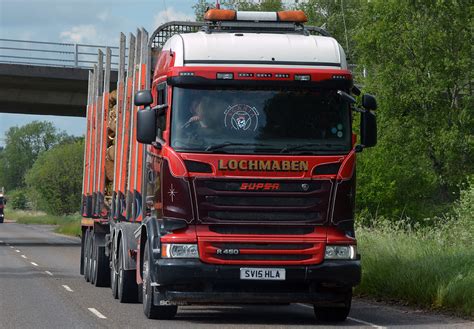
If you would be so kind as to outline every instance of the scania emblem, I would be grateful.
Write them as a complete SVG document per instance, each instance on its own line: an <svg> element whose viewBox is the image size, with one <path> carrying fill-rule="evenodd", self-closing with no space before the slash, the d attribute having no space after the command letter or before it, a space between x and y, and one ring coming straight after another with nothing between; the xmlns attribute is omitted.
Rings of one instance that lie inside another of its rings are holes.
<svg viewBox="0 0 474 329"><path fill-rule="evenodd" d="M301 186L304 191L307 191L309 188L309 184L303 183Z"/></svg>

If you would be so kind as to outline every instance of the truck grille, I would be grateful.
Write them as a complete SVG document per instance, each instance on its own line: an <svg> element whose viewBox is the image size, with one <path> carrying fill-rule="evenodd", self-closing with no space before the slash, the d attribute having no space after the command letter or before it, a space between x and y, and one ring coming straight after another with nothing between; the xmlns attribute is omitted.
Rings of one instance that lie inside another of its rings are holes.
<svg viewBox="0 0 474 329"><path fill-rule="evenodd" d="M328 209L329 198L332 186L330 181L276 181L250 180L195 179L194 185L197 202L199 220L204 223L214 224L235 223L258 224L282 223L293 224L319 224L326 221Z"/></svg>
<svg viewBox="0 0 474 329"><path fill-rule="evenodd" d="M214 264L269 265L314 264L322 262L324 247L323 242L300 243L290 243L286 242L282 243L256 242L218 242L207 239L199 239L199 248L201 256L201 261Z"/></svg>
<svg viewBox="0 0 474 329"><path fill-rule="evenodd" d="M315 228L310 226L302 226L298 227L284 226L278 225L280 226L256 225L251 226L243 225L209 225L209 231L215 233L229 235L229 234L262 235L304 235L309 234L314 232Z"/></svg>

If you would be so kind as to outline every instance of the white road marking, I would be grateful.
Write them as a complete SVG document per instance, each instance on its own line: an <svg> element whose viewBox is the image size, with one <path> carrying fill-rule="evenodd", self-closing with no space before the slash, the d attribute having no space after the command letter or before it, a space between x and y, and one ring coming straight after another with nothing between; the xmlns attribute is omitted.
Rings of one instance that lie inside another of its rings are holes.
<svg viewBox="0 0 474 329"><path fill-rule="evenodd" d="M16 249L15 252L20 253L20 250Z"/></svg>
<svg viewBox="0 0 474 329"><path fill-rule="evenodd" d="M66 285L62 285L63 288L64 286L64 289L70 292L74 292L73 291L70 287Z"/></svg>
<svg viewBox="0 0 474 329"><path fill-rule="evenodd" d="M347 317L347 319L352 320L352 321L360 323L371 327L381 329L387 329L387 327L381 326L365 321L351 317ZM314 309L313 308L313 306L303 304L299 303L297 304L299 305L308 308Z"/></svg>
<svg viewBox="0 0 474 329"><path fill-rule="evenodd" d="M24 255L21 255L22 258L26 259L28 258Z"/></svg>
<svg viewBox="0 0 474 329"><path fill-rule="evenodd" d="M374 328L382 329L386 329L387 327L376 325L372 323L358 319L351 317L347 317L347 319L363 324L367 325Z"/></svg>
<svg viewBox="0 0 474 329"><path fill-rule="evenodd" d="M99 318L104 319L106 319L106 317L94 308L89 308L87 309Z"/></svg>
<svg viewBox="0 0 474 329"><path fill-rule="evenodd" d="M35 266L40 266L38 264L34 262L30 262L31 264Z"/></svg>
<svg viewBox="0 0 474 329"><path fill-rule="evenodd" d="M53 276L53 274L49 271L45 271L45 273L51 276Z"/></svg>

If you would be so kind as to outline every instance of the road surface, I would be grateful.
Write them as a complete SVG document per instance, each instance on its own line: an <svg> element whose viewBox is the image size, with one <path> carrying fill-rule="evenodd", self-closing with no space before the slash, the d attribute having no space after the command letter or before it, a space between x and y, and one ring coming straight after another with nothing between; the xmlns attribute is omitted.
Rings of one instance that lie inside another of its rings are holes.
<svg viewBox="0 0 474 329"><path fill-rule="evenodd" d="M310 328L318 327L323 328L341 327L364 328L414 327L419 328L474 328L474 322L432 314L355 299L348 321L338 325L315 322L312 308L306 305L294 304L287 306L188 306L180 307L176 318L170 321L148 320L143 313L141 304L121 304L112 297L110 288L97 288L86 282L79 273L80 239L54 234L51 226L23 225L7 222L0 225L0 328L147 328L151 327L164 328Z"/></svg>

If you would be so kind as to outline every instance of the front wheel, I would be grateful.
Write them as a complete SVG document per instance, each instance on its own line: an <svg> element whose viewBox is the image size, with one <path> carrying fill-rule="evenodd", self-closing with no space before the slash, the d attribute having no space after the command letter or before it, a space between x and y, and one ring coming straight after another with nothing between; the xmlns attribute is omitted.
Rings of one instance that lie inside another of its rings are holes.
<svg viewBox="0 0 474 329"><path fill-rule="evenodd" d="M343 306L337 307L320 307L314 304L314 312L317 320L325 322L344 322L349 314L351 308L352 292L347 294L347 295Z"/></svg>
<svg viewBox="0 0 474 329"><path fill-rule="evenodd" d="M138 289L135 277L135 270L125 270L125 255L123 251L123 246L119 245L118 282L117 281L118 287L118 298L121 303L130 303L137 302L138 298Z"/></svg>
<svg viewBox="0 0 474 329"><path fill-rule="evenodd" d="M151 285L150 264L148 248L149 249L148 240L145 245L143 267L142 276L143 280L142 289L142 297L144 313L149 319L172 319L176 315L178 306L174 305L158 305L160 306L154 305L154 300L153 289Z"/></svg>

